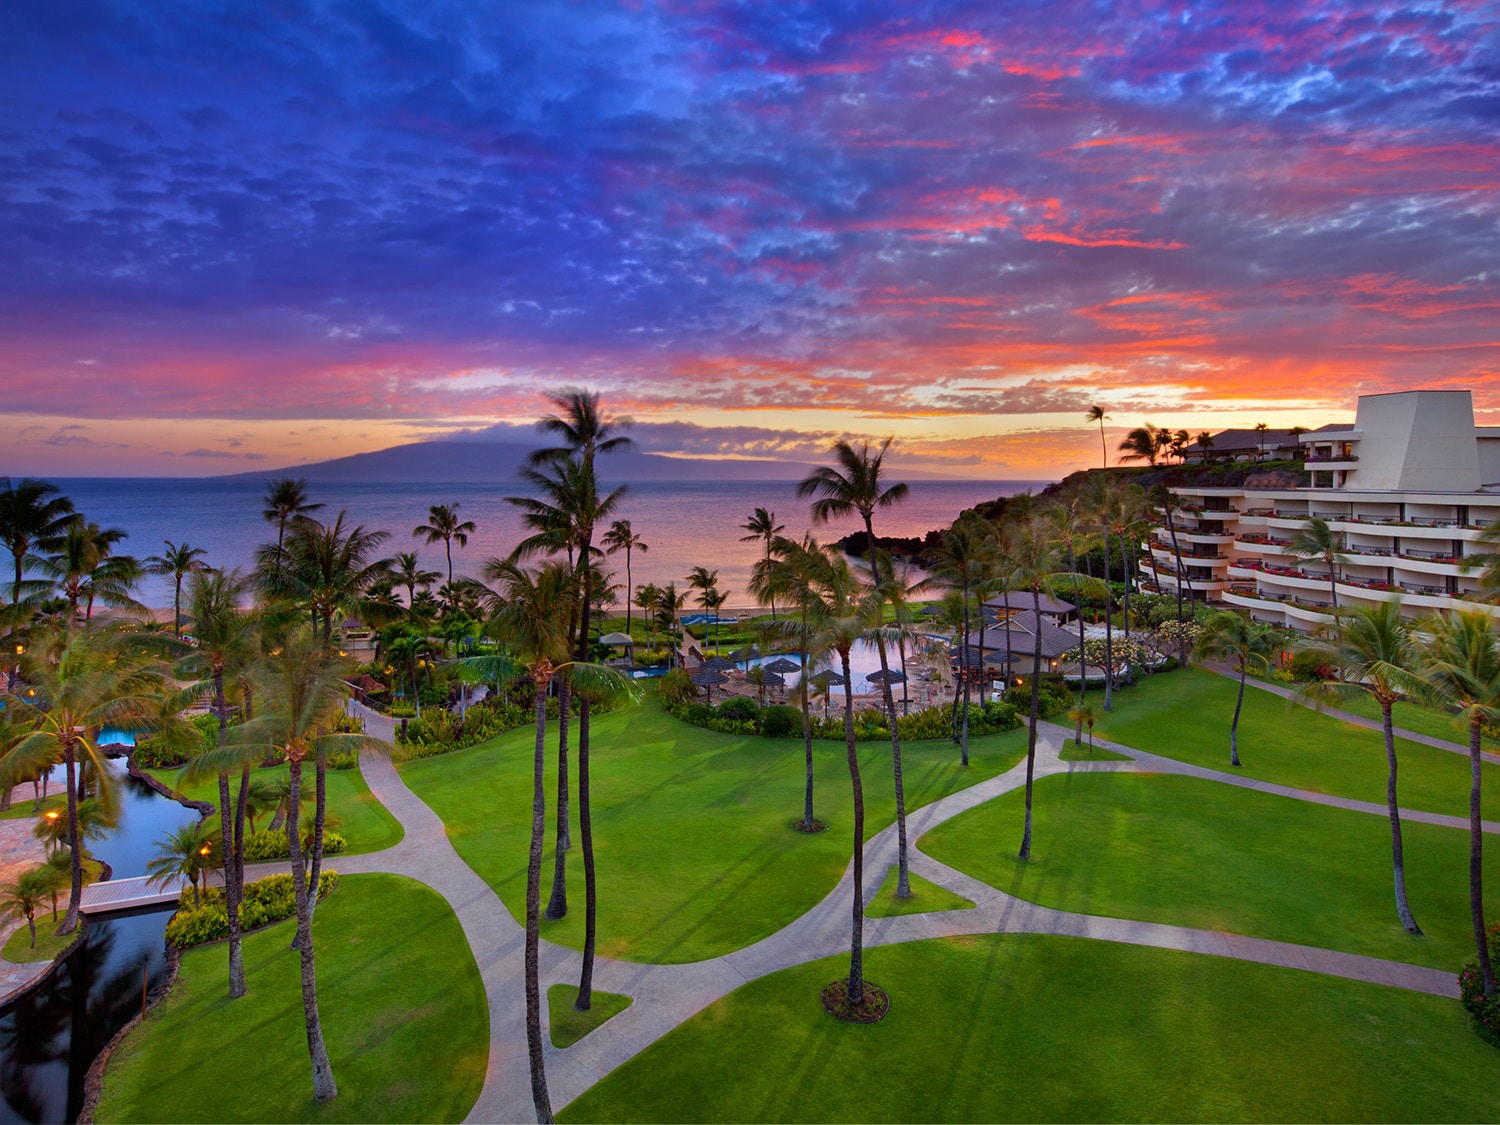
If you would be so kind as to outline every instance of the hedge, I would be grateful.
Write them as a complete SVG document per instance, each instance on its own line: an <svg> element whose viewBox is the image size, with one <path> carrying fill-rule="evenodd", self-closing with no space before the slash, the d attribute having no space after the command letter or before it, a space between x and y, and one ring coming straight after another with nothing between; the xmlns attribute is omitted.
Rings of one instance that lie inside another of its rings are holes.
<svg viewBox="0 0 1500 1125"><path fill-rule="evenodd" d="M227 938L229 934L227 911L222 887L208 887L201 891L201 906L195 909L192 889L184 889L177 911L167 925L164 938L179 949ZM250 931L292 916L296 913L295 890L290 873L270 876L248 884L239 911L242 930ZM318 900L325 898L337 885L337 871L325 870L319 875Z"/></svg>

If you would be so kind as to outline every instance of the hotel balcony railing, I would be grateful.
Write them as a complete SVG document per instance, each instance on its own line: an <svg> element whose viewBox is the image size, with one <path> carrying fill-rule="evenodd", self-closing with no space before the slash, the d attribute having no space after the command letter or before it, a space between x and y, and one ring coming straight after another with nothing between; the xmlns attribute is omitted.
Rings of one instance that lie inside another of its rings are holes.
<svg viewBox="0 0 1500 1125"><path fill-rule="evenodd" d="M1336 463L1356 462L1360 459L1354 454L1333 454L1329 455L1309 455L1304 458L1304 464L1310 466L1321 464Z"/></svg>
<svg viewBox="0 0 1500 1125"><path fill-rule="evenodd" d="M1288 546L1291 540L1277 538L1269 535L1247 534L1242 533L1237 536L1237 542L1263 545Z"/></svg>

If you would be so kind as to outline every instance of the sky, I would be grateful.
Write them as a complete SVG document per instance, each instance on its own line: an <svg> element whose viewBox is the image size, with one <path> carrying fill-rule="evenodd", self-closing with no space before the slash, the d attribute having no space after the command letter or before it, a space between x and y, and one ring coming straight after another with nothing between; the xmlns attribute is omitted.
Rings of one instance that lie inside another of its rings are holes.
<svg viewBox="0 0 1500 1125"><path fill-rule="evenodd" d="M0 474L191 476L274 468L537 418L560 386L597 388L610 411L638 419L649 452L816 460L835 436L895 436L891 464L961 477L1048 479L1101 460L1100 435L1082 416L1103 405L1109 446L1144 421L1190 430L1348 420L1359 394L1423 387L1472 388L1481 423L1500 421L1500 5L1490 3L1038 2L443 2L252 0L240 3L7 0L0 17Z"/></svg>

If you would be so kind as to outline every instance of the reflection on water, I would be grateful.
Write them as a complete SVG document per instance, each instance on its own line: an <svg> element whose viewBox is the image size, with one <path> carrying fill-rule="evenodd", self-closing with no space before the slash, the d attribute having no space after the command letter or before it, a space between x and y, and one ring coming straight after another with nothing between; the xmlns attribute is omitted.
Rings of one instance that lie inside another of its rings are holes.
<svg viewBox="0 0 1500 1125"><path fill-rule="evenodd" d="M88 937L36 993L0 1010L0 1125L12 1122L73 1122L81 1108L84 1081L89 1066L105 1044L142 1006L143 967L147 987L155 987L164 972L163 932L172 910L169 906L115 914L90 923ZM124 762L112 762L111 769L121 775L121 816L113 831L92 846L92 853L111 865L115 879L142 875L159 839L178 826L192 821L199 814L159 795L144 784L124 774Z"/></svg>

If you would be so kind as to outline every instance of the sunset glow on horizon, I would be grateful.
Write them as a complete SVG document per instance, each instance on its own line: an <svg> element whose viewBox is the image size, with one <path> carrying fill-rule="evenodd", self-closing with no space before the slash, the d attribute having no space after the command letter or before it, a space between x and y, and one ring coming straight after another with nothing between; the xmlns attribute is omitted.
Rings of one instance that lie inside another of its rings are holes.
<svg viewBox="0 0 1500 1125"><path fill-rule="evenodd" d="M0 8L0 236L6 249L0 317L0 474L180 476L275 468L535 419L562 385L595 387L651 453L817 460L836 435L897 436L893 466L960 477L1048 479L1100 461L1100 436L1083 412L1105 407L1111 462L1122 431L1145 422L1189 430L1350 420L1358 394L1427 387L1473 389L1479 422L1500 424L1500 9L1472 0L1407 7L1326 3L717 3L294 3L237 7L23 1Z"/></svg>

